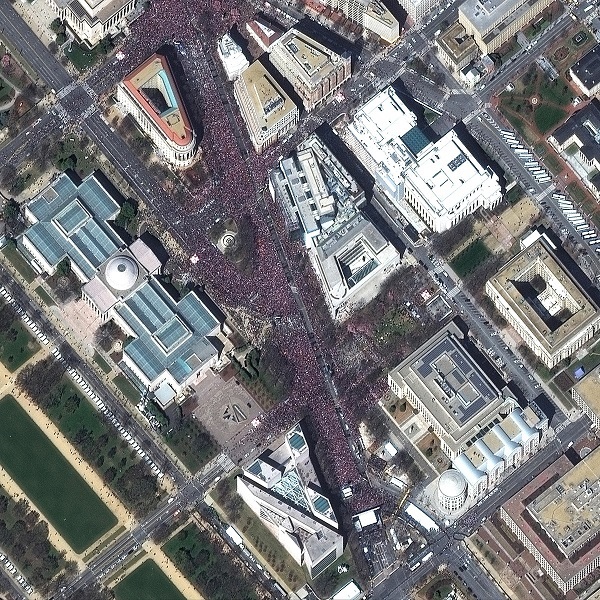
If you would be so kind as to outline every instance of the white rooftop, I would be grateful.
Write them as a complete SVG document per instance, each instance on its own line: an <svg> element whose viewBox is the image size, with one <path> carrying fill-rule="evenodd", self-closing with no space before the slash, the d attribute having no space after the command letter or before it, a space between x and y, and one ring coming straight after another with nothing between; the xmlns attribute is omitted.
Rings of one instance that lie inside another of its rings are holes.
<svg viewBox="0 0 600 600"><path fill-rule="evenodd" d="M459 213L463 208L466 200L490 179L489 173L483 166L479 164L470 152L459 139L455 131L451 130L436 143L428 146L420 155L418 163L411 169L407 175L411 182L429 202L431 210L438 215Z"/></svg>

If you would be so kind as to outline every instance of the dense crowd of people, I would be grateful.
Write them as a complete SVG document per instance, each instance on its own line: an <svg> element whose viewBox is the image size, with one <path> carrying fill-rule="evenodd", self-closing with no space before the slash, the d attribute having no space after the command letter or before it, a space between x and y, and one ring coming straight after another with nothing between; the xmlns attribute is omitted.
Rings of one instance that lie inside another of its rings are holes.
<svg viewBox="0 0 600 600"><path fill-rule="evenodd" d="M322 374L292 293L265 217L268 209L276 221L281 215L262 198L269 171L279 154L292 150L290 143L259 156L250 151L245 127L237 111L228 111L222 99L224 78L215 77L209 65L214 59L217 38L234 25L251 17L252 6L240 0L215 0L207 4L197 0L162 0L152 4L131 26L131 32L121 50L126 58L113 64L115 81L124 76L166 43L174 44L178 49L189 87L201 109L203 133L201 142L202 158L211 176L200 189L189 193L188 201L179 204L157 189L153 195L156 200L153 207L169 225L169 231L180 245L185 255L179 257L185 270L202 283L218 303L227 308L243 309L271 322L273 341L296 371L290 396L263 416L257 426L250 429L228 452L240 462L257 448L263 448L301 418L307 417L320 449L326 473L333 487L353 486L353 499L358 509L377 502L377 497L358 468L350 446L357 431L357 423L346 423L346 430L326 389ZM207 232L217 217L239 218L248 214L253 224L256 251L251 274L241 272L211 242ZM280 223L276 223L278 232L286 234ZM313 299L308 298L309 310Z"/></svg>

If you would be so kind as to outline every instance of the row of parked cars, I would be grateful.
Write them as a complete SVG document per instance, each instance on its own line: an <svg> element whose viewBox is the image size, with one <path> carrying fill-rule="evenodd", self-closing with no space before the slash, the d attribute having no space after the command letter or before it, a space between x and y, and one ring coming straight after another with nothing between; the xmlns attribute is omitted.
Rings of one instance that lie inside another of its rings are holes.
<svg viewBox="0 0 600 600"><path fill-rule="evenodd" d="M32 594L34 590L32 586L28 583L22 574L17 575L17 569L9 559L2 553L0 553L0 560L4 563L6 570L12 575L17 577L13 577L19 584L28 594Z"/></svg>
<svg viewBox="0 0 600 600"><path fill-rule="evenodd" d="M96 406L98 410L104 414L106 418L112 422L112 423L122 436L149 466L154 474L159 478L163 478L164 474L154 462L140 446L131 433L123 426L112 412L101 399L93 390L82 375L75 368L68 366L67 372ZM64 360L58 348L53 348L52 353L57 360Z"/></svg>
<svg viewBox="0 0 600 600"><path fill-rule="evenodd" d="M0 294L6 301L8 303L12 305L14 310L32 331L43 345L48 345L49 341L46 335L41 330L39 327L16 301L4 286L0 286Z"/></svg>

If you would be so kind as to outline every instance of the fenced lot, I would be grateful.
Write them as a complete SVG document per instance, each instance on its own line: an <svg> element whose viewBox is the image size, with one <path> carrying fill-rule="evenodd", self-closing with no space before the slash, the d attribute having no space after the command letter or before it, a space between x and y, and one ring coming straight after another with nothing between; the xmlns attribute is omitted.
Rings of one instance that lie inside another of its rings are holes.
<svg viewBox="0 0 600 600"><path fill-rule="evenodd" d="M149 559L144 562L120 582L113 590L116 600L185 600L185 598L153 560Z"/></svg>
<svg viewBox="0 0 600 600"><path fill-rule="evenodd" d="M81 553L117 523L117 519L54 445L11 395L0 399L0 463L36 506L63 537L76 553Z"/></svg>

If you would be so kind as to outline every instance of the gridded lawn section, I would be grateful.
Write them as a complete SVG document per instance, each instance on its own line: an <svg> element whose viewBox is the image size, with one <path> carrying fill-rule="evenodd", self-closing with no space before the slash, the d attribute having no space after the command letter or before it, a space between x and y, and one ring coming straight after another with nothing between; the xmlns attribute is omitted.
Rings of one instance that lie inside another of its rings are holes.
<svg viewBox="0 0 600 600"><path fill-rule="evenodd" d="M475 270L475 268L486 260L491 254L489 250L485 244L480 238L471 243L454 258L449 264L459 277L463 278L470 273Z"/></svg>
<svg viewBox="0 0 600 600"><path fill-rule="evenodd" d="M534 117L535 123L539 131L544 134L550 131L564 119L566 115L565 111L557 107L546 105L541 105L535 110Z"/></svg>
<svg viewBox="0 0 600 600"><path fill-rule="evenodd" d="M207 533L200 529L194 524L190 524L181 530L170 540L164 544L163 550L181 571L197 588L204 597L213 600L255 600L256 596L247 581L227 555L223 554L220 544L214 542ZM121 599L117 594L117 600Z"/></svg>
<svg viewBox="0 0 600 600"><path fill-rule="evenodd" d="M0 360L11 373L15 371L37 353L40 347L33 337L27 330L24 324L17 318L7 331L0 332Z"/></svg>
<svg viewBox="0 0 600 600"><path fill-rule="evenodd" d="M150 475L145 463L141 462L137 454L120 435L113 425L102 418L89 401L82 396L66 376L52 391L43 407L50 418L60 430L93 466L123 502L127 506L136 512L143 513L155 507L157 500L157 491L155 478Z"/></svg>
<svg viewBox="0 0 600 600"><path fill-rule="evenodd" d="M124 375L118 375L112 380L116 386L130 402L136 404L140 401L141 395L139 391Z"/></svg>
<svg viewBox="0 0 600 600"><path fill-rule="evenodd" d="M112 368L107 362L98 352L94 352L93 359L98 365L102 370L103 372L107 374L111 372Z"/></svg>
<svg viewBox="0 0 600 600"><path fill-rule="evenodd" d="M153 560L148 559L133 571L117 585L113 589L116 600L187 600Z"/></svg>
<svg viewBox="0 0 600 600"><path fill-rule="evenodd" d="M191 473L195 473L219 453L219 446L209 433L197 420L190 417L182 421L178 429L166 435L165 439L170 447Z"/></svg>
<svg viewBox="0 0 600 600"><path fill-rule="evenodd" d="M6 396L0 402L0 462L9 474L64 538L76 553L81 553L117 523L117 519L21 407L12 396Z"/></svg>
<svg viewBox="0 0 600 600"><path fill-rule="evenodd" d="M27 283L31 283L36 278L37 274L13 244L9 244L2 249L2 251L6 257Z"/></svg>

